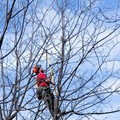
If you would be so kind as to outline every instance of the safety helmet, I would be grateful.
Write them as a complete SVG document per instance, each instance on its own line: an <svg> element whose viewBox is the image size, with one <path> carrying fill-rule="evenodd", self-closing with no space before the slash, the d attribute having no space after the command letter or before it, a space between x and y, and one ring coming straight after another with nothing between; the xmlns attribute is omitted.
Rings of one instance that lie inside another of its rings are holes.
<svg viewBox="0 0 120 120"><path fill-rule="evenodd" d="M33 72L37 74L38 74L40 69L41 69L41 65L35 65L33 68Z"/></svg>

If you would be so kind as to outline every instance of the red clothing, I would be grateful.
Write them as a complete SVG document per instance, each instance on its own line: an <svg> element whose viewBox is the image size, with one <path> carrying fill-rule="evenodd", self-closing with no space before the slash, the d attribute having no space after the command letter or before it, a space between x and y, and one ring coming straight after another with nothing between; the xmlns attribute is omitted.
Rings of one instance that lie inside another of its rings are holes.
<svg viewBox="0 0 120 120"><path fill-rule="evenodd" d="M45 74L41 72L37 75L38 84L38 88L40 86L44 87L49 86L49 83L46 83L44 80L48 79L47 78Z"/></svg>

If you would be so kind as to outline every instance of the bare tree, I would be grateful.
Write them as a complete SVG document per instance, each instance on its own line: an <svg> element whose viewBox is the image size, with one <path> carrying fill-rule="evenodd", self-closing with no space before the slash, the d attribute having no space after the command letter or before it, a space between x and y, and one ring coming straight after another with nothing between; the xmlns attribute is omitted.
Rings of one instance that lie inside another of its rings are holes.
<svg viewBox="0 0 120 120"><path fill-rule="evenodd" d="M10 35L11 31L8 31L11 29L11 25L13 24L9 23L15 21L13 20L14 18L17 19L15 18L20 19L17 21L21 23L22 24L18 26L23 28L24 26L24 21L28 7L34 0L31 1L27 0L25 4L23 1L16 2L18 1L14 0L12 2L8 0L5 2L2 1L0 4L1 8L1 20L0 18L1 24L1 29L0 34L1 32L0 41L0 50L1 48L4 40L5 41L6 41L5 38L6 35L7 37L6 33L9 33ZM10 54L15 48L19 42L19 41L8 51L9 52L0 58L1 59L2 59ZM22 35L23 29L21 29L20 33L21 32ZM20 18L22 14L22 17L23 15L22 19ZM3 44L3 48L5 47ZM23 12L21 15L22 10ZM4 11L6 12L3 12ZM23 22L20 22L21 21Z"/></svg>
<svg viewBox="0 0 120 120"><path fill-rule="evenodd" d="M40 0L25 1L16 1L14 0L12 4L7 1L7 3L1 2L1 9L4 9L5 4L11 10L9 20L1 14L5 21L1 27L5 29L1 33L0 47L1 49L1 59L0 90L1 94L0 99L0 118L8 120L16 119L20 120L25 119L35 120L39 119L43 120L52 119L52 118L45 105L44 101L39 101L36 97L36 90L34 87L35 82L33 73L31 72L34 64L41 64L48 76L50 67L52 68L56 86L53 90L56 99L55 104L54 120L56 120L58 116L60 120L69 120L73 115L75 119L83 120L84 118L89 119L97 119L96 115L101 115L115 113L120 111L119 106L116 106L119 108L114 108L112 103L109 98L113 98L117 93L119 95L120 90L119 81L119 68L116 67L120 61L112 53L117 49L120 41L117 39L119 36L120 19L119 12L119 3L113 9L109 8L100 0L87 0L83 1L77 0L60 0L62 1L54 0L49 2ZM50 54L50 65L48 62L47 54Z"/></svg>

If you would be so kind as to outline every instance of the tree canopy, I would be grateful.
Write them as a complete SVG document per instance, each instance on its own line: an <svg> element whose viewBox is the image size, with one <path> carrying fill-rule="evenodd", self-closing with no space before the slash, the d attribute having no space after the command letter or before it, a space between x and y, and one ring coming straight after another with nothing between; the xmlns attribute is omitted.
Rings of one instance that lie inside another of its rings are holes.
<svg viewBox="0 0 120 120"><path fill-rule="evenodd" d="M0 94L0 119L13 120L11 119L22 120L26 119L35 120L39 119L43 120L52 119L52 118L43 101L39 101L36 96L36 90L34 86L35 82L35 77L32 72L32 69L35 64L41 64L49 78L50 68L52 69L53 74L56 86L52 88L56 99L56 110L54 120L56 119L56 115L60 107L62 113L59 119L62 120L69 120L73 117L75 119L84 120L91 119L89 120L102 119L97 115L108 115L119 112L120 108L119 104L115 105L115 99L120 100L120 81L119 83L120 73L119 64L120 60L118 56L119 52L120 39L120 16L119 12L120 6L119 0L116 0L114 4L107 0L61 0L53 0L49 1L45 0L9 0L0 2L0 34ZM46 58L48 53L50 59ZM55 90L57 91L57 95L55 94Z"/></svg>

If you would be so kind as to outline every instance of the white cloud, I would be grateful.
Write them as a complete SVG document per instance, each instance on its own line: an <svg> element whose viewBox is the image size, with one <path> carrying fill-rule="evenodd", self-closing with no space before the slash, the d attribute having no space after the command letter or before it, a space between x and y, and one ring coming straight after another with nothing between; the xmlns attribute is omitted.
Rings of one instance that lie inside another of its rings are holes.
<svg viewBox="0 0 120 120"><path fill-rule="evenodd" d="M57 14L54 10L50 10L47 14L44 19L45 21L42 23L46 25L46 26L50 26L50 25L51 21L54 17L55 15L56 17L55 18L53 22L57 24L59 20L59 15L56 16L56 15ZM104 64L102 68L105 69L109 70L113 69L114 66L114 71L115 71L119 70L120 66L119 61L115 61L115 62L110 61L105 64ZM110 85L112 90L113 90L120 85L120 80L116 81L115 79L108 79L110 80L106 82L103 86L106 88L110 87ZM111 60L118 59L119 55L120 48L118 44L111 52L109 57L110 57ZM54 39L54 43L55 45L59 43L61 41L59 41L61 37L61 33L58 32L54 37L53 35ZM74 44L73 45L73 46L76 45L77 48L76 51L82 46L81 44L81 40L79 38L78 36L78 38ZM114 39L113 42L110 43L112 44L108 44L108 46L106 46L104 50L105 50L104 53L105 51L104 55L105 54L110 50L108 47L112 47L113 44L112 43L114 42L118 41L116 39ZM109 118L111 117L108 117L108 120L116 120L118 116L119 117L117 113L115 114L110 115L113 117ZM108 30L108 31L100 35L98 38L99 39L103 38L107 33L108 35L111 30ZM11 61L10 60L8 64L11 65L15 64L14 61L14 59L10 59L13 60ZM28 32L28 36L31 36L31 32L32 28L28 29L27 34ZM87 65L83 67L88 70L91 68L91 65ZM106 116L97 116L95 117L101 120ZM53 52L53 53L57 53L56 49L53 48L49 50ZM74 120L72 119L76 120L77 119L74 115L68 120ZM59 51L61 46L61 45L60 43L57 47L58 52ZM91 31L93 30L92 26L91 25L89 30L91 34L92 33ZM43 10L44 13L47 10L45 6L42 10ZM22 55L25 56L28 54L28 51L27 51ZM42 15L39 14L38 17L41 18L42 18ZM94 59L90 60L94 63L95 63ZM44 53L43 58L47 57L46 56ZM118 35L118 40L119 42L120 38L119 40L120 37ZM77 60L76 57L72 61ZM91 116L90 120L94 120ZM47 48L49 49L51 46L51 45ZM85 120L87 120L87 118L82 119ZM74 41L74 38L71 40ZM6 37L10 38L9 36ZM51 27L55 27L53 26L51 26ZM78 43L80 44L75 44L77 43ZM57 56L57 55L58 54L54 55ZM95 65L94 67L96 67ZM96 58L95 59L96 61ZM12 62L13 61L13 64Z"/></svg>

